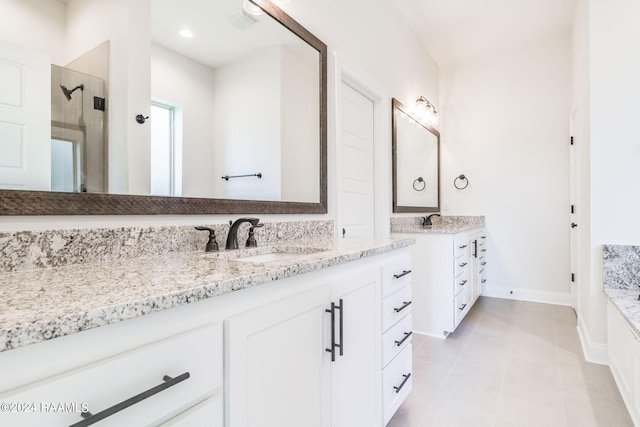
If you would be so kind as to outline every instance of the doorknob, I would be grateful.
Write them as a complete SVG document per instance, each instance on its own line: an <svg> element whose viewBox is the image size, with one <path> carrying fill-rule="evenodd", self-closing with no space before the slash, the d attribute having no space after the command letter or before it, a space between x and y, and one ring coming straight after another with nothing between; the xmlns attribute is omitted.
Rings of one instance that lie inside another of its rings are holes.
<svg viewBox="0 0 640 427"><path fill-rule="evenodd" d="M577 226L577 224L575 223L571 223L571 228L576 228Z"/></svg>

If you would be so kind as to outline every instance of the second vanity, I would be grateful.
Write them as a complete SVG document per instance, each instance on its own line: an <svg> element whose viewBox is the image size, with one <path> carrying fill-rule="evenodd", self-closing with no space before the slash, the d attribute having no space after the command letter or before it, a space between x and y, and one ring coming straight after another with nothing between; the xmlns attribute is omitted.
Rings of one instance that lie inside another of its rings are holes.
<svg viewBox="0 0 640 427"><path fill-rule="evenodd" d="M0 415L0 425L88 425L105 416L100 425L327 426L385 425L411 389L411 327L405 321L411 314L411 262L408 249L413 239L361 240L344 239L319 247L272 246L229 253L184 253L2 274L4 298L0 326L0 401L5 409Z"/></svg>
<svg viewBox="0 0 640 427"><path fill-rule="evenodd" d="M453 333L486 287L487 249L487 234L484 225L484 217L445 217L434 219L434 225L422 226L422 218L415 218L392 218L392 232L394 236L401 238L415 237L417 243L410 249L413 263L413 328L414 332L440 338L444 338Z"/></svg>

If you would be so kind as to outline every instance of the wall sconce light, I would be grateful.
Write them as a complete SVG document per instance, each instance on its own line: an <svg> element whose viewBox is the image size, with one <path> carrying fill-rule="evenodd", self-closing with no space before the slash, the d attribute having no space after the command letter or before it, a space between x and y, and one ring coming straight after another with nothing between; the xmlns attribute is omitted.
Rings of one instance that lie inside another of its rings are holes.
<svg viewBox="0 0 640 427"><path fill-rule="evenodd" d="M421 96L416 100L415 109L415 114L420 121L429 124L433 126L437 126L439 121L439 117L437 112L434 106L425 98L425 97Z"/></svg>

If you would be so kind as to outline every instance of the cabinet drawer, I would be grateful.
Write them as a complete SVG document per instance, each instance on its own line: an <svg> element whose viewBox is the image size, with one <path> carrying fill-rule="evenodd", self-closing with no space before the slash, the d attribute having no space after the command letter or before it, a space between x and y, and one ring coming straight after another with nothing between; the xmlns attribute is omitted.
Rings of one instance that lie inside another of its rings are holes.
<svg viewBox="0 0 640 427"><path fill-rule="evenodd" d="M382 366L386 366L398 353L411 343L412 339L411 335L412 333L412 315L407 315L403 318L386 332L384 334L382 338L382 356L383 361Z"/></svg>
<svg viewBox="0 0 640 427"><path fill-rule="evenodd" d="M454 278L454 295L457 295L471 285L469 270L465 266L462 273Z"/></svg>
<svg viewBox="0 0 640 427"><path fill-rule="evenodd" d="M382 373L382 396L384 425L386 425L412 389L412 346L408 345L389 363Z"/></svg>
<svg viewBox="0 0 640 427"><path fill-rule="evenodd" d="M223 407L222 394L218 393L212 397L198 404L166 422L160 425L162 427L187 427L198 426L223 427Z"/></svg>
<svg viewBox="0 0 640 427"><path fill-rule="evenodd" d="M470 286L469 287L465 286L465 289L461 292L455 297L454 310L455 324L456 328L460 322L470 309L472 302L472 290Z"/></svg>
<svg viewBox="0 0 640 427"><path fill-rule="evenodd" d="M400 257L396 257L383 265L382 270L383 277L382 284L382 294L383 298L391 294L401 288L410 283L412 275L411 272L411 256L402 256Z"/></svg>
<svg viewBox="0 0 640 427"><path fill-rule="evenodd" d="M464 256L453 260L455 261L454 262L454 276L457 277L464 273L468 270L469 265L469 261L468 257Z"/></svg>
<svg viewBox="0 0 640 427"><path fill-rule="evenodd" d="M94 415L129 399L162 384L168 387L104 419L100 424L113 426L158 424L171 418L209 396L222 392L222 325L211 325L109 358L4 394L0 398L1 402L36 402L35 413L0 413L0 425L40 426L47 425L69 425L84 420L79 413L85 408ZM64 404L67 409L55 411L46 409L58 404Z"/></svg>
<svg viewBox="0 0 640 427"><path fill-rule="evenodd" d="M454 258L458 258L464 255L469 253L469 242L467 237L466 236L464 237L456 238L453 243L454 245Z"/></svg>
<svg viewBox="0 0 640 427"><path fill-rule="evenodd" d="M406 315L412 311L412 290L411 286L407 285L402 289L384 299L382 303L382 331L385 331Z"/></svg>

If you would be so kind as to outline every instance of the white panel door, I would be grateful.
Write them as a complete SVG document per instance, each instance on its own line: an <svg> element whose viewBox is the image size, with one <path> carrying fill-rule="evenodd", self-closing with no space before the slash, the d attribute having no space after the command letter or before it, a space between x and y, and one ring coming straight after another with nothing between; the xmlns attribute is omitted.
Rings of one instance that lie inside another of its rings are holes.
<svg viewBox="0 0 640 427"><path fill-rule="evenodd" d="M50 152L51 82L50 60L48 55L26 49L0 41L0 189L50 190L51 158Z"/></svg>
<svg viewBox="0 0 640 427"><path fill-rule="evenodd" d="M343 82L341 86L341 141L339 149L340 163L339 180L340 184L339 201L340 226L344 231L345 237L374 237L374 201L373 166L374 108L373 103L370 99Z"/></svg>

